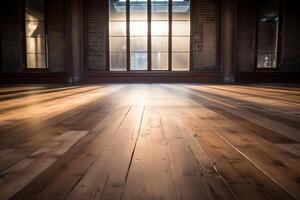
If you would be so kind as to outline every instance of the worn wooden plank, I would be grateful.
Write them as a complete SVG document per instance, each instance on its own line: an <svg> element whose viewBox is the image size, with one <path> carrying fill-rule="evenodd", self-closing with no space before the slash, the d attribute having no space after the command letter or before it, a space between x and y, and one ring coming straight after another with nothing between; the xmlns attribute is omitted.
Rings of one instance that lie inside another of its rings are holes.
<svg viewBox="0 0 300 200"><path fill-rule="evenodd" d="M169 112L165 109L161 108L160 111L161 115L161 119L165 137L168 145L168 150L170 158L174 176L175 183L177 188L177 192L179 193L179 197L183 199L211 199L215 198L228 199L233 199L234 196L223 182L215 176L211 176L207 174L208 167L206 170L203 166L205 164L198 160L200 156L204 156L203 154L201 155L193 149L192 145L192 141L188 138L190 137L186 131L182 124L178 123L174 114Z"/></svg>
<svg viewBox="0 0 300 200"><path fill-rule="evenodd" d="M184 91L193 94L195 98L193 99L199 99L195 101L205 101L205 102L218 108L225 109L226 107L226 111L238 116L246 119L264 127L290 138L298 142L300 142L300 135L298 129L290 126L281 122L276 121L247 111L240 108L235 104L231 104L225 99L222 100L215 97L207 93L201 93L201 91L200 90L200 94L193 91L195 88L198 92L197 87L191 86L187 86L188 88L192 88L193 90L186 90L182 88L177 87L180 91ZM172 88L177 88L173 86L172 86Z"/></svg>
<svg viewBox="0 0 300 200"><path fill-rule="evenodd" d="M95 162L96 158L105 150L105 145L111 140L128 113L131 107L127 106L125 107L121 107L109 115L98 124L83 141L79 143L69 152L65 155L27 187L15 196L14 199L19 199L20 197L24 199L39 199L43 198L54 199L65 199L78 182L92 166Z"/></svg>
<svg viewBox="0 0 300 200"><path fill-rule="evenodd" d="M56 137L52 140L43 145L44 146L35 151L25 158L19 161L4 171L1 172L0 187L0 199L3 200L9 199L11 198L28 184L36 177L46 169L52 164L69 149L80 139L87 134L87 131L68 131Z"/></svg>
<svg viewBox="0 0 300 200"><path fill-rule="evenodd" d="M68 196L68 199L120 199L131 164L133 155L135 151L135 147L138 137L140 129L140 124L142 120L144 107L139 106L137 107L132 107L123 122L118 128L109 142L105 145L105 149L95 161L93 165L72 190ZM50 192L47 196L51 195Z"/></svg>
<svg viewBox="0 0 300 200"><path fill-rule="evenodd" d="M211 111L206 108L200 109L208 112L211 117L206 120L207 122L214 130L217 133L221 136L238 150L242 153L257 167L264 173L281 187L287 191L293 196L298 199L299 195L299 185L297 181L297 177L299 176L298 168L299 158L292 155L287 152L281 151L274 145L269 143L246 130L242 129L238 124L235 124L227 119L226 119L221 116L220 117ZM198 115L203 115L203 112L199 112ZM262 149L267 146L269 148ZM271 154L269 152L277 152Z"/></svg>
<svg viewBox="0 0 300 200"><path fill-rule="evenodd" d="M54 86L27 86L0 89L1 100L0 125L0 194L11 199L192 199L299 199L300 162L299 157L299 88L290 86L240 85L143 84L124 85ZM68 136L60 138L58 143L53 140L69 132L68 130L79 131L85 130L90 132L80 138ZM67 142L78 140L74 146Z"/></svg>
<svg viewBox="0 0 300 200"><path fill-rule="evenodd" d="M264 198L280 199L283 197L290 198L288 194L268 177L265 175L242 155L229 145L221 138L212 131L211 126L204 121L202 121L200 116L205 116L205 113L199 113L194 110L182 111L186 114L181 115L181 119L185 124L186 128L189 129L196 139L206 151L209 157L212 161L217 170L230 187L236 194L238 198L245 199L250 196L256 195L256 199L266 199ZM237 166L243 166L248 170L237 169Z"/></svg>
<svg viewBox="0 0 300 200"><path fill-rule="evenodd" d="M122 199L134 200L143 199L161 199L172 200L181 199L177 191L175 181L173 177L173 173L172 164L168 153L167 142L164 137L163 128L159 112L151 107L146 107L136 148L124 190L122 195Z"/></svg>

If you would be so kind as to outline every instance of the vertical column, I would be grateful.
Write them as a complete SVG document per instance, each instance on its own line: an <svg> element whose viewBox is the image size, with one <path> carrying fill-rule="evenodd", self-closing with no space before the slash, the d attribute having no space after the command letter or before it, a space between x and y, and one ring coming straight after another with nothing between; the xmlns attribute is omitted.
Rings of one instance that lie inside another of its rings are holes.
<svg viewBox="0 0 300 200"><path fill-rule="evenodd" d="M68 56L67 67L69 83L79 83L81 79L81 62L82 58L81 53L82 53L81 48L81 28L82 20L81 22L82 10L82 4L81 0L67 0L67 12L68 16L66 20L67 36L67 54Z"/></svg>
<svg viewBox="0 0 300 200"><path fill-rule="evenodd" d="M223 13L222 17L223 21L222 26L222 51L221 55L222 59L223 78L224 82L234 82L234 78L233 74L234 64L233 60L234 50L233 52L234 46L234 41L235 19L235 10L236 0L223 0L222 3Z"/></svg>
<svg viewBox="0 0 300 200"><path fill-rule="evenodd" d="M168 70L171 71L172 71L172 19L173 21L172 17L173 7L172 9L173 4L173 0L169 0L168 16L169 24L169 31L168 35L169 39L168 44Z"/></svg>
<svg viewBox="0 0 300 200"><path fill-rule="evenodd" d="M1 22L0 25L0 72L4 71L3 70L2 53L2 34L3 30L2 32L2 26L3 22ZM0 12L2 12L2 9L0 9ZM1 17L2 20L2 15L0 15Z"/></svg>
<svg viewBox="0 0 300 200"><path fill-rule="evenodd" d="M148 71L151 71L152 65L152 59L151 48L152 50L151 45L151 31L152 33L151 28L152 28L151 26L152 6L151 0L147 0L147 15L148 25L147 23L148 29L148 33L147 40L148 38L147 49L148 54L147 52L148 58L147 57L148 61L147 59L148 66Z"/></svg>
<svg viewBox="0 0 300 200"><path fill-rule="evenodd" d="M130 41L130 0L126 0L126 42L127 46L126 51L126 57L127 71L130 71L130 44L131 46Z"/></svg>
<svg viewBox="0 0 300 200"><path fill-rule="evenodd" d="M219 22L223 18L219 19L220 15L219 15L221 0L202 0L200 1L191 1L192 16L191 19L191 51L190 49L192 59L193 71L219 71L219 63L217 58L219 55L219 46L218 44L220 40L217 38L221 35L218 33L219 29Z"/></svg>

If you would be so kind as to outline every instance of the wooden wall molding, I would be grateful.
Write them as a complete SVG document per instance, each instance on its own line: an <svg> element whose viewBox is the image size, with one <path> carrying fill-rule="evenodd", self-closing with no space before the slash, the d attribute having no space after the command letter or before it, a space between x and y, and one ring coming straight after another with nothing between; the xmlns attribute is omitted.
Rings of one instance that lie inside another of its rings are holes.
<svg viewBox="0 0 300 200"><path fill-rule="evenodd" d="M300 83L300 72L237 72L235 75L236 82L239 83Z"/></svg>
<svg viewBox="0 0 300 200"><path fill-rule="evenodd" d="M143 72L134 72L129 72L87 72L83 74L84 79L83 82L86 83L207 83L222 82L222 72L168 72L170 71L162 72L147 71Z"/></svg>
<svg viewBox="0 0 300 200"><path fill-rule="evenodd" d="M68 80L67 73L59 72L52 72L54 73L46 72L24 72L20 73L0 73L0 84L49 84L57 84L68 83Z"/></svg>

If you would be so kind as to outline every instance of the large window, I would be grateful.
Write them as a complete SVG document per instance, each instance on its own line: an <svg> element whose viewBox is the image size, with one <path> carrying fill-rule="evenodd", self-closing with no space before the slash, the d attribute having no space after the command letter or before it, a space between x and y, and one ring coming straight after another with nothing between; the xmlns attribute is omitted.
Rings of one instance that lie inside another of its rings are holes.
<svg viewBox="0 0 300 200"><path fill-rule="evenodd" d="M122 71L126 70L127 62L127 58L126 60L127 54L127 34L126 13L126 2L124 1L116 1L110 0L109 11L110 9L109 16L109 42L110 50L109 48L110 58L110 70L113 71Z"/></svg>
<svg viewBox="0 0 300 200"><path fill-rule="evenodd" d="M147 35L148 37L148 16L147 14L148 8L147 4L149 3L145 0L144 1L138 0L129 0L130 12L130 69L133 70L147 70L148 62L147 56L148 44Z"/></svg>
<svg viewBox="0 0 300 200"><path fill-rule="evenodd" d="M109 0L109 35L110 71L142 70L163 70L186 71L190 69L190 13L190 4L189 0Z"/></svg>
<svg viewBox="0 0 300 200"><path fill-rule="evenodd" d="M152 63L152 70L168 70L169 63L168 59L169 59L168 49L169 51L169 2L167 1L158 1L152 0L151 3L152 3L151 24L151 45L152 53L151 51L152 60L151 65Z"/></svg>
<svg viewBox="0 0 300 200"><path fill-rule="evenodd" d="M257 68L263 69L264 68L277 68L278 51L278 47L279 19L279 0L268 0L260 2L260 8L258 20L257 46Z"/></svg>
<svg viewBox="0 0 300 200"><path fill-rule="evenodd" d="M27 68L47 68L46 57L46 44L44 16L44 0L25 0L25 24L26 52Z"/></svg>

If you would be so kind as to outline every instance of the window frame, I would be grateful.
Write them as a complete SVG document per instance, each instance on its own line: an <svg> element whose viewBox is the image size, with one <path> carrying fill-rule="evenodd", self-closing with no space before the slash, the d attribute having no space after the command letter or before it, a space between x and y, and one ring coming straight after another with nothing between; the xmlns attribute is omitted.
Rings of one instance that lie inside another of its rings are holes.
<svg viewBox="0 0 300 200"><path fill-rule="evenodd" d="M258 58L259 38L259 20L261 8L258 1L257 3L256 1L256 11L255 38L255 53L254 58L255 64L254 62L255 69L253 70L258 71L278 71L281 69L282 57L281 59L282 53L283 29L283 25L284 19L283 21L284 13L283 15L284 9L284 1L282 0L278 0L279 5L278 14L279 12L278 18L279 16L278 25L277 41L276 66L273 68L259 68L258 65Z"/></svg>
<svg viewBox="0 0 300 200"><path fill-rule="evenodd" d="M143 70L132 70L130 64L130 6L130 0L126 0L126 36L127 40L126 57L127 60L125 72L148 72L146 71L157 72L166 72L170 71L177 72L189 72L193 70L192 63L192 50L193 52L192 43L192 3L193 0L189 0L189 22L190 26L189 35L189 66L187 70L173 70L172 55L172 28L173 2L172 0L168 0L168 21L169 25L168 29L168 68L160 70L158 69L153 69L152 62L152 37L151 33L152 13L152 4L151 0L147 0L147 22L148 26L147 41L147 69ZM106 11L107 21L106 25L107 29L106 39L107 45L106 44L107 62L106 71L111 72L123 72L125 71L121 71L111 70L110 61L110 46L109 41L110 43L109 29L110 15L109 11L110 7L109 2L111 0L106 0Z"/></svg>
<svg viewBox="0 0 300 200"><path fill-rule="evenodd" d="M48 28L47 11L47 0L44 0L43 10L44 16L44 30L45 54L45 67L43 68L30 68L28 67L27 58L27 43L26 38L27 40L26 31L26 0L22 0L21 6L22 26L22 34L23 54L23 70L28 71L49 71L49 55L48 36L48 31L47 26Z"/></svg>

